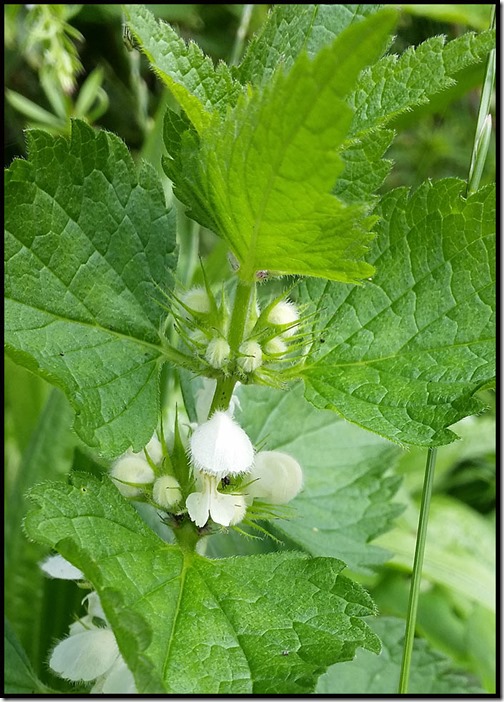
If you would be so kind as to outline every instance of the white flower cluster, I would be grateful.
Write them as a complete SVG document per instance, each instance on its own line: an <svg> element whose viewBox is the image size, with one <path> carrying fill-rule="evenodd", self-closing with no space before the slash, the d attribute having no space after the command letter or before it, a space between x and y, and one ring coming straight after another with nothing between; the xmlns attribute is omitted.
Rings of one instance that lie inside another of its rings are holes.
<svg viewBox="0 0 504 702"><path fill-rule="evenodd" d="M92 591L83 600L87 609L87 614L71 624L68 637L59 642L53 650L49 660L49 667L62 678L75 682L95 682L89 694L137 694L134 678L121 655L113 632L104 613L97 593ZM41 565L42 570L50 577L73 580L84 580L83 574L60 555L48 557Z"/></svg>
<svg viewBox="0 0 504 702"><path fill-rule="evenodd" d="M276 362L289 352L289 344L294 336L299 330L299 313L295 304L286 300L281 300L265 308L262 313L257 303L252 304L245 327L245 338L238 350L236 358L236 369L245 375L256 372L265 362ZM232 357L232 351L227 339L230 314L223 297L221 306L204 288L196 287L187 291L181 298L183 312L179 319L178 330L186 341L195 345L204 357L209 366L215 369L227 371Z"/></svg>
<svg viewBox="0 0 504 702"><path fill-rule="evenodd" d="M179 482L170 474L161 474L161 467L163 460L163 452L161 444L155 434L146 446L144 451L136 453L129 451L115 461L110 470L110 476L120 491L125 497L134 499L146 495L152 496L153 501L164 509L171 510L182 498ZM157 467L160 474L156 476L153 466ZM146 453L150 460L146 458Z"/></svg>
<svg viewBox="0 0 504 702"><path fill-rule="evenodd" d="M239 400L233 395L228 411L215 411L209 420L204 419L208 414L215 388L215 381L206 379L203 387L196 399L197 424L191 425L193 431L188 442L188 455L192 471L193 489L184 501L179 483L172 475L165 474L156 476L151 464L162 465L163 453L159 440L154 436L146 447L150 463L143 452L137 453L127 452L113 464L110 473L118 488L125 497L135 499L146 497L166 511L180 514L186 510L191 520L200 528L205 526L210 517L214 523L227 527L235 525L244 519L248 508L255 499L275 505L285 505L298 494L303 484L303 474L298 462L291 456L279 451L261 451L256 454L248 436L233 418L234 409L239 406ZM236 485L228 487L231 481Z"/></svg>
<svg viewBox="0 0 504 702"><path fill-rule="evenodd" d="M198 490L190 494L185 502L190 518L201 528L207 523L209 516L215 523L225 526L232 526L242 521L245 516L247 508L255 498L274 504L285 504L294 498L302 488L303 480L302 470L297 461L286 453L275 451L262 451L254 455L254 450L249 438L242 428L226 412L216 411L209 420L199 425L190 437L190 454ZM229 492L220 492L218 488L221 480L240 475L246 475L245 488Z"/></svg>

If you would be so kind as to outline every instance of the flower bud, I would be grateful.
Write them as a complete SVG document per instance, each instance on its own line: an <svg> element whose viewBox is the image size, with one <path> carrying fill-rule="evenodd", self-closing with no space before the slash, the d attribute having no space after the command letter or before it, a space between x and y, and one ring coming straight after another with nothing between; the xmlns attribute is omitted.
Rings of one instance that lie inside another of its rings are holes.
<svg viewBox="0 0 504 702"><path fill-rule="evenodd" d="M152 469L145 458L138 455L128 454L116 460L110 471L110 474L122 495L130 498L138 496L142 493L142 488L131 486L125 483L138 483L147 485L153 482L155 477Z"/></svg>
<svg viewBox="0 0 504 702"><path fill-rule="evenodd" d="M210 419L197 427L190 439L190 451L193 463L197 470L217 476L221 478L227 475L235 475L250 470L254 457L253 447L246 433L241 428L226 412L219 411L214 413Z"/></svg>
<svg viewBox="0 0 504 702"><path fill-rule="evenodd" d="M276 336L268 341L265 345L264 350L267 354L276 355L284 355L287 351L287 345L280 336Z"/></svg>
<svg viewBox="0 0 504 702"><path fill-rule="evenodd" d="M277 326L292 325L280 334L286 338L292 336L296 332L297 324L295 324L299 319L299 313L295 304L289 301L285 300L276 304L268 313L267 320L272 325Z"/></svg>
<svg viewBox="0 0 504 702"><path fill-rule="evenodd" d="M208 345L205 355L205 357L209 364L212 368L220 369L229 361L230 351L230 347L226 340L220 337L218 337L211 340Z"/></svg>
<svg viewBox="0 0 504 702"><path fill-rule="evenodd" d="M239 367L246 373L251 373L261 366L262 362L262 350L260 345L255 341L247 341L242 343L239 349L240 353L244 355L239 357L237 362Z"/></svg>
<svg viewBox="0 0 504 702"><path fill-rule="evenodd" d="M179 483L174 476L166 475L159 478L154 482L153 489L153 500L162 507L167 509L171 508L181 500L182 496Z"/></svg>
<svg viewBox="0 0 504 702"><path fill-rule="evenodd" d="M202 287L193 287L182 295L181 299L184 304L194 312L200 314L208 314L211 310L211 303L207 291Z"/></svg>
<svg viewBox="0 0 504 702"><path fill-rule="evenodd" d="M250 496L259 498L264 501L276 504L285 504L294 498L302 488L303 476L299 463L289 455L279 451L261 451L256 455L254 464L250 476L253 481L247 488L247 492Z"/></svg>

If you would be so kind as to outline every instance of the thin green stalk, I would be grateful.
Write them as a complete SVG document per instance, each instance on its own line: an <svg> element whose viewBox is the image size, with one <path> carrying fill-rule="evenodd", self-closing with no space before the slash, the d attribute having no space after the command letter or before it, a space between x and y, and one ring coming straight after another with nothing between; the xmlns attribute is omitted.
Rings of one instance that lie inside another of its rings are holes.
<svg viewBox="0 0 504 702"><path fill-rule="evenodd" d="M422 495L415 551L407 616L406 629L398 693L407 694L416 621L425 548L430 504L435 468L436 448L428 448L427 459Z"/></svg>
<svg viewBox="0 0 504 702"><path fill-rule="evenodd" d="M238 281L236 289L230 322L228 340L233 356L238 352L244 336L246 322L248 318L250 306L255 294L255 283L249 284ZM237 379L232 375L227 376L223 376L217 380L217 384L210 410L209 417L216 410L225 410L228 408Z"/></svg>
<svg viewBox="0 0 504 702"><path fill-rule="evenodd" d="M243 7L241 19L237 32L230 60L228 65L237 65L241 58L246 37L252 15L254 4L245 4Z"/></svg>
<svg viewBox="0 0 504 702"><path fill-rule="evenodd" d="M496 72L496 51L492 50L488 56L486 67L485 76L480 101L477 124L475 132L468 179L467 195L474 193L478 188L488 152L490 140L492 125L490 110ZM491 28L495 27L495 5L492 11Z"/></svg>

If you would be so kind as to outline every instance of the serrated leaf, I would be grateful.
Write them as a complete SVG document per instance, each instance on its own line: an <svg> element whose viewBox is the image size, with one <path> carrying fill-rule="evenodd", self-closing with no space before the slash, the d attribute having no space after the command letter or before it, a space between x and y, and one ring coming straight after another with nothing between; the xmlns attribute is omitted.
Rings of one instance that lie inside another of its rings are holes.
<svg viewBox="0 0 504 702"><path fill-rule="evenodd" d="M453 178L434 183L426 183L413 194L402 188L391 192L382 199L378 213L382 217L369 261L377 265L378 272L372 281L359 288L308 280L302 286L302 300L319 315L313 353L303 373L307 399L318 407L335 410L347 419L394 441L435 447L457 438L447 427L467 415L477 413L483 405L472 395L495 376L495 271L495 196L493 187L483 188L466 200L461 194L466 184Z"/></svg>
<svg viewBox="0 0 504 702"><path fill-rule="evenodd" d="M220 61L215 69L210 57L205 56L197 44L191 41L187 43L165 22L159 21L143 5L123 5L128 26L156 73L170 90L199 133L208 125L211 112L216 110L224 113L228 105L234 104L242 89L242 85L233 79L226 64Z"/></svg>
<svg viewBox="0 0 504 702"><path fill-rule="evenodd" d="M74 121L70 141L37 131L28 132L29 160L14 162L6 174L6 348L15 360L62 388L76 411L75 428L83 440L111 457L124 451L131 443L137 451L149 440L157 422L158 370L162 354L158 330L162 312L157 300L156 284L167 290L173 285L175 234L173 217L167 212L161 182L153 169L145 163L137 170L124 144L114 135L95 131L82 122Z"/></svg>
<svg viewBox="0 0 504 702"><path fill-rule="evenodd" d="M393 140L394 134L391 130L377 129L366 134L360 139L353 142L340 153L345 166L337 181L333 193L346 203L354 203L370 201L387 176L393 163L383 157Z"/></svg>
<svg viewBox="0 0 504 702"><path fill-rule="evenodd" d="M300 53L306 51L310 59L325 46L329 45L348 26L376 12L383 6L379 4L359 5L337 4L304 5L294 4L275 4L271 9L266 22L260 33L252 39L242 62L236 71L241 82L255 85L264 84L269 80L279 65L283 65L285 70L289 70Z"/></svg>
<svg viewBox="0 0 504 702"><path fill-rule="evenodd" d="M382 650L379 656L372 656L364 651L359 651L353 661L330 668L319 680L316 690L318 694L346 695L373 695L396 694L398 690L403 648L405 621L391 617L381 617L372 622L372 627L382 641ZM477 694L483 692L472 677L463 671L456 669L448 658L432 649L424 639L415 638L413 649L408 694L426 695L439 694L458 695Z"/></svg>
<svg viewBox="0 0 504 702"><path fill-rule="evenodd" d="M243 409L238 415L241 424L255 444L269 450L284 451L298 460L303 469L304 483L303 492L288 505L295 511L292 519L272 521L268 527L281 539L287 537L289 542L315 556L330 556L340 558L354 571L369 573L373 567L383 563L390 556L387 552L370 543L377 535L391 528L393 518L402 510L401 506L391 501L398 487L399 478L388 473L399 457L401 451L391 444L341 420L333 413L316 410L305 401L302 394L302 384L298 385L286 392L276 391L270 388L242 387L238 394Z"/></svg>
<svg viewBox="0 0 504 702"><path fill-rule="evenodd" d="M199 143L197 136L187 131L180 137L180 147L165 164L165 170L174 183L176 196L190 207L189 215L212 229L226 240L241 265L239 273L243 280L254 281L256 271L263 269L334 279L348 282L360 279L371 273L371 267L360 259L370 238L368 230L372 223L364 206L345 205L330 193L342 164L335 150L346 138L351 115L343 99L353 87L361 69L381 53L395 19L395 12L384 11L349 27L328 47L319 52L313 61L301 54L288 75L279 70L272 81L260 91L253 91L239 100L237 105L222 122L217 122L204 133Z"/></svg>
<svg viewBox="0 0 504 702"><path fill-rule="evenodd" d="M4 619L4 686L3 693L8 694L25 695L50 694L54 692L40 681L35 674L26 654L18 640L8 620Z"/></svg>
<svg viewBox="0 0 504 702"><path fill-rule="evenodd" d="M52 545L84 572L98 590L106 615L114 630L121 651L135 677L138 692L182 694L300 693L313 691L317 678L331 662L351 659L358 645L377 652L380 643L360 617L375 613L372 601L362 588L340 574L344 564L335 559L312 559L292 551L262 556L210 560L162 541L149 529L108 480L101 482L84 474L73 476L74 485L50 483L33 488L29 496L38 507L26 517L25 527L30 537Z"/></svg>
<svg viewBox="0 0 504 702"><path fill-rule="evenodd" d="M495 33L492 29L478 34L470 32L446 44L443 36L432 37L415 48L411 47L400 56L386 56L361 74L357 87L349 102L355 112L350 132L351 136L358 136L370 129L383 125L397 115L416 105L426 103L430 96L453 85L455 74L467 66L482 61L495 44Z"/></svg>

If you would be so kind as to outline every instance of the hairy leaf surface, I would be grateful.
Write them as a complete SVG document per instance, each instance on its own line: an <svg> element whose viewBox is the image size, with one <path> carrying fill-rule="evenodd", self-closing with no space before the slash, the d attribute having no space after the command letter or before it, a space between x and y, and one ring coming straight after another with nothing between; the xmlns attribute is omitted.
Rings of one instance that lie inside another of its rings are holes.
<svg viewBox="0 0 504 702"><path fill-rule="evenodd" d="M495 33L492 29L478 34L470 32L446 44L443 36L432 37L415 48L409 48L398 58L392 55L386 56L361 74L357 87L349 102L355 111L350 132L352 136L357 136L366 131L382 125L398 114L414 106L427 102L430 96L454 84L454 75L465 67L482 61L495 44Z"/></svg>
<svg viewBox="0 0 504 702"><path fill-rule="evenodd" d="M306 51L310 59L325 46L329 45L348 26L363 19L377 11L382 5L376 4L362 5L334 4L305 5L293 4L277 4L272 7L263 29L250 43L244 58L237 71L241 83L266 84L280 64L285 70L289 70L301 52Z"/></svg>
<svg viewBox="0 0 504 702"><path fill-rule="evenodd" d="M465 416L480 411L481 403L473 397L475 391L495 377L495 191L491 186L482 189L466 200L461 193L466 184L452 178L434 184L426 183L412 194L402 187L383 197L379 211L381 220L370 260L379 270L373 280L358 288L320 281L306 281L302 286L302 297L309 310L318 314L313 354L303 372L308 400L321 408L334 409L349 420L397 442L436 446L452 441L457 437L447 427Z"/></svg>
<svg viewBox="0 0 504 702"><path fill-rule="evenodd" d="M360 618L375 613L371 599L360 586L341 575L344 564L336 559L310 558L293 551L260 556L210 560L167 544L154 534L108 480L101 482L84 474L74 474L73 485L50 483L33 488L29 495L38 507L27 516L25 526L30 537L49 544L84 572L98 590L106 614L114 630L123 655L134 675L139 692L246 694L300 693L313 691L318 676L333 662L352 659L357 645L379 652L379 641Z"/></svg>
<svg viewBox="0 0 504 702"><path fill-rule="evenodd" d="M162 311L155 298L159 298L156 284L167 290L173 285L175 234L173 218L167 212L161 184L153 169L145 163L137 170L124 144L114 135L95 131L81 122L73 122L71 139L54 138L41 131L28 132L29 160L16 160L6 174L6 346L14 359L63 389L77 413L75 428L84 441L109 455L118 455L131 444L138 450L148 441L157 423L158 369L162 351L158 331Z"/></svg>
<svg viewBox="0 0 504 702"><path fill-rule="evenodd" d="M180 120L171 117L166 148L172 148L172 160L165 160L165 170L174 183L176 196L190 207L189 214L225 239L241 265L239 273L243 280L253 281L257 270L265 269L353 282L371 274L372 268L360 259L370 238L369 229L372 223L365 206L347 205L330 193L342 164L336 150L346 137L352 116L344 98L351 91L362 68L381 54L395 19L395 12L384 11L349 27L328 47L319 52L312 62L303 53L287 75L280 69L264 88L242 97L223 121L216 120L200 139L188 130L182 133Z"/></svg>
<svg viewBox="0 0 504 702"><path fill-rule="evenodd" d="M186 43L169 24L157 21L153 14L142 5L124 5L128 26L157 74L170 90L197 130L201 131L210 121L210 113L214 110L225 112L226 107L235 103L243 87L233 79L226 64L221 61L215 69L211 58L205 55L195 42Z"/></svg>
<svg viewBox="0 0 504 702"><path fill-rule="evenodd" d="M390 554L370 543L377 535L391 528L393 519L403 508L391 501L398 487L399 477L390 475L389 471L400 455L400 450L390 443L341 420L333 413L316 410L305 401L302 394L302 384L286 392L277 391L270 388L242 387L238 395L243 409L238 416L240 422L257 447L289 453L300 462L304 476L303 491L289 505L294 511L292 519L271 522L269 527L280 539L285 538L314 556L332 556L342 559L353 571L370 572L370 568L384 562Z"/></svg>

